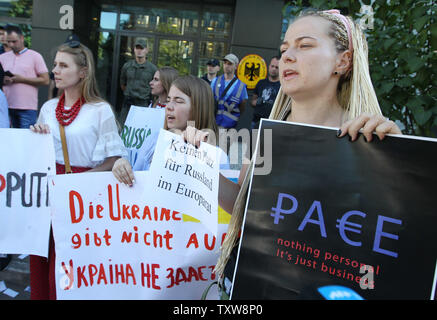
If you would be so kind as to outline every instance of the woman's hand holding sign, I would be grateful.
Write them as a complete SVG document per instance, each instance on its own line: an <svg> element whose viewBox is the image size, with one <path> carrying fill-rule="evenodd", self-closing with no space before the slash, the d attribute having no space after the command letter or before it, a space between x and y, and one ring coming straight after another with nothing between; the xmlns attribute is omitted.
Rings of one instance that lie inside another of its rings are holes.
<svg viewBox="0 0 437 320"><path fill-rule="evenodd" d="M127 159L121 158L120 157L114 164L112 171L115 177L118 181L131 187L135 181L134 173L133 172L132 167Z"/></svg>
<svg viewBox="0 0 437 320"><path fill-rule="evenodd" d="M30 130L33 132L43 134L50 134L50 129L49 125L45 124L40 124L36 123L38 124L32 125L30 126Z"/></svg>
<svg viewBox="0 0 437 320"><path fill-rule="evenodd" d="M357 138L360 130L368 142L372 141L373 133L376 133L380 140L384 139L386 134L402 134L402 133L398 126L392 121L388 119L381 115L372 115L367 113L362 113L359 117L345 122L340 128L338 136L340 138L348 134L350 135L351 141L355 141Z"/></svg>
<svg viewBox="0 0 437 320"><path fill-rule="evenodd" d="M209 133L201 130L196 129L196 128L191 126L187 126L186 130L183 131L182 135L185 141L197 147L200 147L200 143L203 142L207 142L209 135Z"/></svg>

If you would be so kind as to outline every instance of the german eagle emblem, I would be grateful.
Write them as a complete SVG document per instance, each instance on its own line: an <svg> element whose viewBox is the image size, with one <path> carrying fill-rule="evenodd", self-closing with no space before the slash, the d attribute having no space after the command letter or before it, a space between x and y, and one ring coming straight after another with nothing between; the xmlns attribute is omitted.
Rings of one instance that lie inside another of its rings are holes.
<svg viewBox="0 0 437 320"><path fill-rule="evenodd" d="M255 64L255 63L246 62L245 64L244 77L249 81L256 81L260 76L260 69L261 65L258 63Z"/></svg>

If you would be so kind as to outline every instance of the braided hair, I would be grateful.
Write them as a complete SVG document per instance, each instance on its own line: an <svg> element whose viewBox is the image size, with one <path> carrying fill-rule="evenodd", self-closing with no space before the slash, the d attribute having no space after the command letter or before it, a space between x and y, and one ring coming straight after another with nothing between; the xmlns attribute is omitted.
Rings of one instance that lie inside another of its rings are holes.
<svg viewBox="0 0 437 320"><path fill-rule="evenodd" d="M297 20L309 16L319 17L331 22L328 34L334 42L334 45L338 53L345 52L347 49L351 51L352 60L349 68L346 73L341 76L337 88L337 94L338 100L341 106L345 111L344 121L353 119L364 113L375 114L382 114L370 76L368 61L368 51L367 42L363 33L359 26L349 17L341 15L337 10L330 10L328 11L307 11L301 14ZM219 278L223 275L224 270L232 250L237 243L239 234L242 224L245 206L247 198L249 185L252 174L254 158L248 169L235 202L227 234L221 249L221 254L217 264L215 270ZM292 98L286 95L281 88L277 96L269 118L275 120L285 120L285 118L292 110Z"/></svg>

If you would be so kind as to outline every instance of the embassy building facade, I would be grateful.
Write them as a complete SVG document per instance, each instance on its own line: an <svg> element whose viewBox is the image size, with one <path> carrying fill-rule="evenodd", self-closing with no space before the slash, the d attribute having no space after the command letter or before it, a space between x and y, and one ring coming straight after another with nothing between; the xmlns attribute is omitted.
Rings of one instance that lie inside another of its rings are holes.
<svg viewBox="0 0 437 320"><path fill-rule="evenodd" d="M241 59L248 54L256 54L264 58L267 64L272 56L277 55L283 31L282 11L287 2L283 0L204 0L172 1L126 0L122 1L108 0L23 0L12 1L1 0L0 2L16 5L21 2L33 3L31 17L17 18L1 16L0 21L3 25L8 22L21 25L28 25L31 35L31 48L41 53L46 61L47 66L51 69L57 46L64 42L71 33L78 35L81 42L93 51L96 62L96 73L100 91L104 97L118 110L121 105L123 97L119 82L120 70L124 63L133 57L135 39L140 38L147 40L149 50L148 59L158 67L167 66L175 67L182 74L203 75L206 71L206 62L213 58L221 60L226 54L232 52ZM47 99L47 88L42 88L40 94L40 104Z"/></svg>

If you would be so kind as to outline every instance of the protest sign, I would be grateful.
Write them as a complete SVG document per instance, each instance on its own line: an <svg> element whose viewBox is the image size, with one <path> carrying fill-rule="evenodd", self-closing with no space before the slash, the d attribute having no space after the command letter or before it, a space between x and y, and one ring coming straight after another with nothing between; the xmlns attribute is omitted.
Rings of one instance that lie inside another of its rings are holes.
<svg viewBox="0 0 437 320"><path fill-rule="evenodd" d="M29 130L17 129L0 129L0 141L2 141L2 155L0 159L0 253L23 254L32 254L47 257L50 226L50 210L48 198L48 176L56 174L55 155L52 136L33 133Z"/></svg>
<svg viewBox="0 0 437 320"><path fill-rule="evenodd" d="M227 229L227 224L220 224L217 237L206 230L204 226L191 218L187 219L181 212L175 209L177 200L175 196L168 197L164 207L156 205L154 193L145 194L145 190L150 181L150 172L136 172L136 182L132 188L119 184L111 173L87 173L72 175L56 176L53 181L54 186L50 197L54 213L53 228L56 251L56 281L57 299L199 299L205 289L216 278L212 271L218 258L218 253ZM211 291L209 298L218 299L217 293Z"/></svg>
<svg viewBox="0 0 437 320"><path fill-rule="evenodd" d="M325 299L348 298L377 299L435 299L437 244L435 237L435 228L437 221L434 202L435 186L437 182L437 145L435 139L387 136L382 142L375 136L371 143L365 142L362 136L353 144L346 138L336 138L336 131L331 129L272 121L263 121L261 129L273 129L272 145L273 167L269 175L252 176L231 299Z"/></svg>
<svg viewBox="0 0 437 320"><path fill-rule="evenodd" d="M141 170L148 170L154 153L156 141L158 137L160 130L164 125L165 109L157 108L150 108L131 106L122 131L121 137L128 152L128 160L134 171Z"/></svg>
<svg viewBox="0 0 437 320"><path fill-rule="evenodd" d="M199 148L185 142L181 136L162 129L159 136L152 163L150 169L150 181L145 191L148 194L153 193L159 206L164 206L167 200L170 195L176 199L175 207L179 211L186 213L199 220L215 235L217 231L217 222L219 174L220 160L222 157L222 153L221 149L203 142Z"/></svg>

